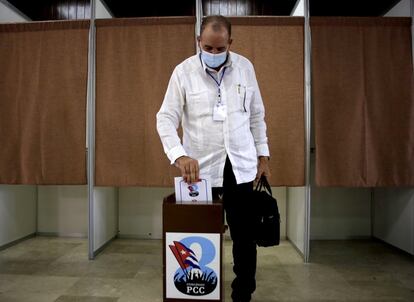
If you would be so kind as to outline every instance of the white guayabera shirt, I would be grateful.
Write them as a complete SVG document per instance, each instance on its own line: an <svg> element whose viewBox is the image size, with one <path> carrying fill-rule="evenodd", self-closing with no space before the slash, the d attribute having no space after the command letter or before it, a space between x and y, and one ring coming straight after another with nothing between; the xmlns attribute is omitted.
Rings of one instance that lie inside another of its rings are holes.
<svg viewBox="0 0 414 302"><path fill-rule="evenodd" d="M157 128L165 152L172 164L180 157L185 155L198 160L200 168L200 175L209 176L213 187L221 187L223 182L223 173L226 157L229 157L238 184L253 181L257 173L257 164L258 156L269 156L264 115L264 107L253 66L249 59L230 51L227 62L218 72L206 66L197 54L189 58L176 67L171 77L162 106L157 114ZM214 107L218 104L220 92L221 104L225 104L226 112L224 121L215 121L213 117ZM183 135L183 145L176 131L182 121ZM223 76L219 91L217 82L219 82Z"/></svg>

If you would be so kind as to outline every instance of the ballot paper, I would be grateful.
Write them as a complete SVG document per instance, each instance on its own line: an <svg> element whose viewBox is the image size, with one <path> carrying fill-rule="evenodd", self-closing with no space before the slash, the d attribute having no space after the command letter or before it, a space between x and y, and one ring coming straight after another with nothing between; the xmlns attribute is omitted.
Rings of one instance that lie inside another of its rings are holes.
<svg viewBox="0 0 414 302"><path fill-rule="evenodd" d="M175 191L176 203L185 204L207 204L212 203L212 192L211 183L209 178L200 176L200 180L197 182L189 184L184 181L182 177L175 177Z"/></svg>

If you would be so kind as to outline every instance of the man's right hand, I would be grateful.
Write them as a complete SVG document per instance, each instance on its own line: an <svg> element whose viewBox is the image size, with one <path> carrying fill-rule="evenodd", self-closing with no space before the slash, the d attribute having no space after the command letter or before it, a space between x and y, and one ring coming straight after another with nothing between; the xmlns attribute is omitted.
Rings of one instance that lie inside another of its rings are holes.
<svg viewBox="0 0 414 302"><path fill-rule="evenodd" d="M175 166L180 169L183 180L189 184L196 182L199 180L199 166L198 161L194 159L187 156L180 156L175 162Z"/></svg>

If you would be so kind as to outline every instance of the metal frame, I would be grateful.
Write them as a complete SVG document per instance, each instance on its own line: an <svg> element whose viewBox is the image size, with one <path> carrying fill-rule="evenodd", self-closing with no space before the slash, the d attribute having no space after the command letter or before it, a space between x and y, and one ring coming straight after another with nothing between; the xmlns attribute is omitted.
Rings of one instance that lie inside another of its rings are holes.
<svg viewBox="0 0 414 302"><path fill-rule="evenodd" d="M305 18L304 35L304 50L305 58L304 75L305 79L304 84L304 95L305 131L306 166L305 171L305 219L304 242L304 262L309 264L310 252L310 235L311 193L310 149L311 147L311 110L311 40L310 19L309 0L304 0L304 14Z"/></svg>
<svg viewBox="0 0 414 302"><path fill-rule="evenodd" d="M412 66L414 70L414 0L411 0L410 3L410 7L411 25L411 29L412 47Z"/></svg>
<svg viewBox="0 0 414 302"><path fill-rule="evenodd" d="M198 53L198 43L197 38L200 34L200 28L203 16L202 0L195 0L196 8L196 14L195 33L195 39L196 53Z"/></svg>
<svg viewBox="0 0 414 302"><path fill-rule="evenodd" d="M87 162L88 195L89 213L88 240L89 244L88 251L89 260L93 260L95 258L94 247L94 188L95 166L95 88L96 54L96 39L95 18L96 0L91 0L90 5L91 12L89 36L88 59L88 75L87 98L88 135Z"/></svg>

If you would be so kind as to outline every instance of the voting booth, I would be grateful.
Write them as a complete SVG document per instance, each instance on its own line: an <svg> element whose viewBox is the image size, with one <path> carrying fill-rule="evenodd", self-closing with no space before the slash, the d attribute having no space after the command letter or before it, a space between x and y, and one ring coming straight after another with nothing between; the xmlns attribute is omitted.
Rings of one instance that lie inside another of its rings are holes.
<svg viewBox="0 0 414 302"><path fill-rule="evenodd" d="M222 282L223 278L222 261L222 243L224 230L223 207L221 199L208 204L195 203L191 204L176 203L175 194L164 197L163 207L163 301L223 301Z"/></svg>

